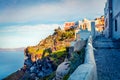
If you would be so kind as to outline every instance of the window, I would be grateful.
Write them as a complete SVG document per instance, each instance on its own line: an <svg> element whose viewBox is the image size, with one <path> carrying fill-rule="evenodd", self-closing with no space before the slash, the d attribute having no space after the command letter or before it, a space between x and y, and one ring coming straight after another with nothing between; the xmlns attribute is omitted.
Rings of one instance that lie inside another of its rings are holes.
<svg viewBox="0 0 120 80"><path fill-rule="evenodd" d="M115 19L115 31L117 31L117 19Z"/></svg>

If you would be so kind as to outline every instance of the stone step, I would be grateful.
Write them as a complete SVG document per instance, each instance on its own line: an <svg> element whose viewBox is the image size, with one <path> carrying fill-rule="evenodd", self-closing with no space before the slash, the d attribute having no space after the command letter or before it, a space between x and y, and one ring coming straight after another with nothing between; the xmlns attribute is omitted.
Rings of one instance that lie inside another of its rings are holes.
<svg viewBox="0 0 120 80"><path fill-rule="evenodd" d="M95 40L94 39L93 46L96 50L94 50L94 54L96 63L98 76L98 80L120 80L120 73L119 75L120 68L120 64L119 66L120 60L120 41L114 41L116 40L112 41L112 40L101 37L97 37L99 38Z"/></svg>

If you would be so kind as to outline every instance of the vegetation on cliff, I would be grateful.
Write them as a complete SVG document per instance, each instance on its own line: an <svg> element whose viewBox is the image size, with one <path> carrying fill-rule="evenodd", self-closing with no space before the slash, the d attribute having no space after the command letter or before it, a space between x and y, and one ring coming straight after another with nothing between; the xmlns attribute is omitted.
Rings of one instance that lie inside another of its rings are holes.
<svg viewBox="0 0 120 80"><path fill-rule="evenodd" d="M40 42L39 44L35 46L31 46L27 47L28 49L28 53L32 56L34 57L32 58L36 58L41 59L42 57L42 53L43 55L44 50L50 48L54 54L55 52L56 54L56 51L64 50L63 51L67 48L66 47L70 46L70 42L74 40L75 34L74 29L71 29L67 31L61 30L61 28L57 28L59 29L55 29L53 35L49 35L48 37L41 41ZM47 56L47 52L46 55L44 56Z"/></svg>

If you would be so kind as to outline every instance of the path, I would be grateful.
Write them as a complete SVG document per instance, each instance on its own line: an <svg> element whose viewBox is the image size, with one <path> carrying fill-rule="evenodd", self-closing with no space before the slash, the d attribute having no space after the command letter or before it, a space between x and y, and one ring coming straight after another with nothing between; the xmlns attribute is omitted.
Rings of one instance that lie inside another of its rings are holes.
<svg viewBox="0 0 120 80"><path fill-rule="evenodd" d="M95 52L94 57L95 55L95 58L97 69L98 80L120 80L120 42L116 42L109 39L107 39L103 37L97 37L93 44L93 48L94 47L97 49L93 52Z"/></svg>

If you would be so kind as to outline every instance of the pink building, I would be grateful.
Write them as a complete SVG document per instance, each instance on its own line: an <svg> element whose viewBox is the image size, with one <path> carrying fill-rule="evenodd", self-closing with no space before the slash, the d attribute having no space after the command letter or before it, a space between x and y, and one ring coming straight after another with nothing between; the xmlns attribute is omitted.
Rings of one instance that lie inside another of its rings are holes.
<svg viewBox="0 0 120 80"><path fill-rule="evenodd" d="M64 25L64 30L68 30L72 27L75 26L75 22L65 22Z"/></svg>

